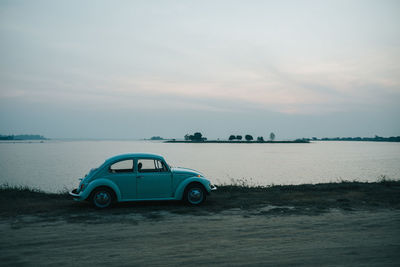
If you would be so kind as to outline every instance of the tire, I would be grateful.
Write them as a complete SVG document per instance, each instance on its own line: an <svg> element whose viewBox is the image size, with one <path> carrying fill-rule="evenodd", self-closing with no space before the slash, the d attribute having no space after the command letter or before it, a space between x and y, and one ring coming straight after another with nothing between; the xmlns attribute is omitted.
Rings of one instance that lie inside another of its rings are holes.
<svg viewBox="0 0 400 267"><path fill-rule="evenodd" d="M102 209L108 208L111 207L114 202L115 198L114 196L114 192L110 189L103 187L102 188L98 188L94 190L92 194L91 201L95 208Z"/></svg>
<svg viewBox="0 0 400 267"><path fill-rule="evenodd" d="M199 184L191 184L185 189L184 196L183 198L186 203L190 205L199 205L203 203L206 199L206 193L203 186Z"/></svg>

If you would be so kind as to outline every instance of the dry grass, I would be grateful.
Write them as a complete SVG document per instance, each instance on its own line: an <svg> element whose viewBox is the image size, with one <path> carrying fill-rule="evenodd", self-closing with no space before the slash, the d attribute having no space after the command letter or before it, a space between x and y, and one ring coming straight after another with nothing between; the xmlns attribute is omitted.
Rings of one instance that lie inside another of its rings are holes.
<svg viewBox="0 0 400 267"><path fill-rule="evenodd" d="M12 217L20 215L37 215L45 217L62 217L72 221L80 221L89 219L93 216L111 214L142 213L145 217L157 220L163 217L157 212L166 211L177 214L187 214L202 215L221 212L230 209L237 209L250 211L265 206L290 207L284 209L284 214L318 214L334 208L345 210L358 210L387 208L400 209L400 181L393 181L384 180L374 183L348 182L347 181L336 183L295 185L262 187L252 187L245 184L227 185L221 185L207 200L201 207L190 207L178 201L166 201L121 203L110 209L102 211L96 210L88 203L78 203L69 198L68 193L53 194L45 193L39 190L23 187L11 187L6 185L0 186L0 214L5 217ZM270 213L275 212L272 208Z"/></svg>

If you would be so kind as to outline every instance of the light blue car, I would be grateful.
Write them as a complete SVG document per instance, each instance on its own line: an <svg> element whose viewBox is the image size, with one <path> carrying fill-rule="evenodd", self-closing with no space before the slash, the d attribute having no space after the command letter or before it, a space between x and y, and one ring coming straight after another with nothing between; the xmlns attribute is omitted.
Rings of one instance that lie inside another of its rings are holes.
<svg viewBox="0 0 400 267"><path fill-rule="evenodd" d="M75 200L80 201L90 200L96 208L105 208L109 207L116 202L136 201L155 200L183 200L192 205L198 205L204 202L211 191L217 189L202 174L194 170L185 168L174 168L169 166L162 156L150 154L139 153L114 156L107 160L99 167L90 171L81 181L78 188L69 193Z"/></svg>

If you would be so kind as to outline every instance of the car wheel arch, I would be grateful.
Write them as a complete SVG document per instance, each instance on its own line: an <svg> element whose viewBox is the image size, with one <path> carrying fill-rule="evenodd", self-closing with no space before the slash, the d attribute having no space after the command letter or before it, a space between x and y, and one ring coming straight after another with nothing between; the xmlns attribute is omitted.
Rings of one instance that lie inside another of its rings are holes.
<svg viewBox="0 0 400 267"><path fill-rule="evenodd" d="M102 209L109 208L115 204L116 200L116 195L114 191L109 187L105 186L98 186L100 187L96 187L91 193L90 196L90 200L95 208L100 209Z"/></svg>
<svg viewBox="0 0 400 267"><path fill-rule="evenodd" d="M206 185L201 181L200 182L198 177L191 177L186 179L179 184L175 190L174 196L176 200L182 200L186 189L189 185L195 183L199 184L203 186L203 189L206 189ZM207 195L210 193L206 190L205 190Z"/></svg>
<svg viewBox="0 0 400 267"><path fill-rule="evenodd" d="M185 186L184 191L185 192L190 186L195 185L201 186L205 193L207 193L207 191L204 185L200 182L197 181L193 181L189 183Z"/></svg>
<svg viewBox="0 0 400 267"><path fill-rule="evenodd" d="M89 195L86 199L87 200L91 200L91 197L92 199L94 193L99 190L102 189L106 189L110 191L112 193L114 201L118 201L118 199L117 195L115 191L112 187L103 185L99 185L101 186L98 186L92 189Z"/></svg>
<svg viewBox="0 0 400 267"><path fill-rule="evenodd" d="M197 181L193 181L193 182L188 183L185 187L184 191L182 195L182 199L180 200L184 201L189 204L196 205L202 204L206 199L207 197L207 191L205 187L202 183ZM189 198L188 194L190 189L192 188L196 188L197 187L201 188L202 192L202 199L201 201L197 203L189 201L188 198Z"/></svg>
<svg viewBox="0 0 400 267"><path fill-rule="evenodd" d="M112 190L115 195L115 199L118 201L120 201L122 200L121 195L121 193L118 187L115 183L108 179L96 179L92 181L91 181L88 186L83 193L84 193L86 197L85 200L90 200L91 197L93 192L100 187L106 187Z"/></svg>

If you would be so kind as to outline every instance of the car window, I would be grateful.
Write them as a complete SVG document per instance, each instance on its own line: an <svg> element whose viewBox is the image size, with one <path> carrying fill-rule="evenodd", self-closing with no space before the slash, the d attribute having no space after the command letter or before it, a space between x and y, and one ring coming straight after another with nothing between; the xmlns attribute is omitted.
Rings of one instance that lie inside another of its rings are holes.
<svg viewBox="0 0 400 267"><path fill-rule="evenodd" d="M139 159L138 162L138 171L141 172L164 172L168 171L167 167L165 165L162 161L158 160L150 159Z"/></svg>
<svg viewBox="0 0 400 267"><path fill-rule="evenodd" d="M115 163L110 166L109 171L113 173L122 173L133 172L133 160L129 159L131 160L125 160L119 161Z"/></svg>

